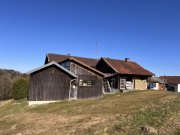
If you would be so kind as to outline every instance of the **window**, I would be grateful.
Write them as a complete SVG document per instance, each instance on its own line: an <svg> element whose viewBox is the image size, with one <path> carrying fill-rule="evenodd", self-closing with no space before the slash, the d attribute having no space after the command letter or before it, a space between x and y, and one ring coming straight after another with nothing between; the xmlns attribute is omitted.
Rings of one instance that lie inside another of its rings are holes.
<svg viewBox="0 0 180 135"><path fill-rule="evenodd" d="M70 70L70 62L65 62L60 65L67 69Z"/></svg>
<svg viewBox="0 0 180 135"><path fill-rule="evenodd" d="M79 86L83 86L83 80L79 80Z"/></svg>
<svg viewBox="0 0 180 135"><path fill-rule="evenodd" d="M65 68L65 63L62 63L61 66Z"/></svg>
<svg viewBox="0 0 180 135"><path fill-rule="evenodd" d="M79 82L79 86L91 86L95 85L95 81L88 80L84 80L80 79Z"/></svg>
<svg viewBox="0 0 180 135"><path fill-rule="evenodd" d="M68 62L65 63L65 68L69 70L70 70L70 63Z"/></svg>
<svg viewBox="0 0 180 135"><path fill-rule="evenodd" d="M88 81L88 86L91 86L91 81Z"/></svg>

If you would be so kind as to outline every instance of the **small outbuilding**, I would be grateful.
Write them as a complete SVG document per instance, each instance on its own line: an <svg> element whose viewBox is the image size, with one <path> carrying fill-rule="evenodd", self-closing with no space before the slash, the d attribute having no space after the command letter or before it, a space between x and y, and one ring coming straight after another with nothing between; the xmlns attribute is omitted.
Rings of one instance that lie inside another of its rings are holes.
<svg viewBox="0 0 180 135"><path fill-rule="evenodd" d="M28 74L30 74L30 78L29 97L29 105L36 104L40 104L54 102L60 100L68 99L70 96L71 85L72 81L75 81L77 77L75 74L69 71L60 65L55 62L51 62L41 67L35 69L27 73Z"/></svg>
<svg viewBox="0 0 180 135"><path fill-rule="evenodd" d="M165 81L167 82L167 90L169 91L180 92L180 76L161 76L160 78Z"/></svg>
<svg viewBox="0 0 180 135"><path fill-rule="evenodd" d="M148 80L148 89L157 90L167 90L166 86L166 82L162 79L159 77L150 77Z"/></svg>

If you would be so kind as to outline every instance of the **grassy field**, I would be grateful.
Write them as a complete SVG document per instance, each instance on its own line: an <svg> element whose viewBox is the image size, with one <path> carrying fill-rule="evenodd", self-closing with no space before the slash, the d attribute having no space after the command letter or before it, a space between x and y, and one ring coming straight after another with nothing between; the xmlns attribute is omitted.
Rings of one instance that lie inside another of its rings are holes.
<svg viewBox="0 0 180 135"><path fill-rule="evenodd" d="M58 134L62 135L71 134L83 135L87 134L91 135L95 134L104 135L114 134L115 135L128 135L149 134L151 129L156 131L152 134L169 135L176 135L180 134L180 94L176 93L156 91L142 91L140 92L121 93L112 95L105 95L105 97L100 99L88 100L66 101L45 105L30 107L27 104L26 100L16 101L11 100L5 101L0 102L0 134L15 135L34 134L49 135L53 134L54 135Z"/></svg>

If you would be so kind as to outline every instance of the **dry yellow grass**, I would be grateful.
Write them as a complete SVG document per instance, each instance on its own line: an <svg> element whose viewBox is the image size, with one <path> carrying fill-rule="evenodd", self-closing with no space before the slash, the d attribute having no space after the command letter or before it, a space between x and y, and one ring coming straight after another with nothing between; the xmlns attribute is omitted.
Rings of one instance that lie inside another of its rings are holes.
<svg viewBox="0 0 180 135"><path fill-rule="evenodd" d="M11 101L0 102L0 134L14 134L21 135L37 134L48 135L55 134L59 135L72 134L82 135L87 134L131 134L135 133L137 134L141 134L140 128L143 124L151 126L155 125L155 127L159 134L167 133L172 134L178 133L180 128L179 126L180 114L180 95L177 93L166 92L156 91L143 91L139 92L122 93L111 95L107 95L103 98L100 99L88 100L66 101L33 107L28 106L25 100L20 101L16 101L10 100ZM159 117L165 112L167 114L163 120ZM171 128L167 127L171 124Z"/></svg>

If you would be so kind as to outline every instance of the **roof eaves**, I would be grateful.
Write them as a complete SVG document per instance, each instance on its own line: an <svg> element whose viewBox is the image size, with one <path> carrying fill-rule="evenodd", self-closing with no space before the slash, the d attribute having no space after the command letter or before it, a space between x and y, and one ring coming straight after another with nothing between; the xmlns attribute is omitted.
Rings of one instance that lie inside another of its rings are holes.
<svg viewBox="0 0 180 135"><path fill-rule="evenodd" d="M155 76L155 74L148 70L144 68L144 67L133 61L134 62L130 61L133 63L134 63L140 67L147 72L149 72L145 75L150 76Z"/></svg>

